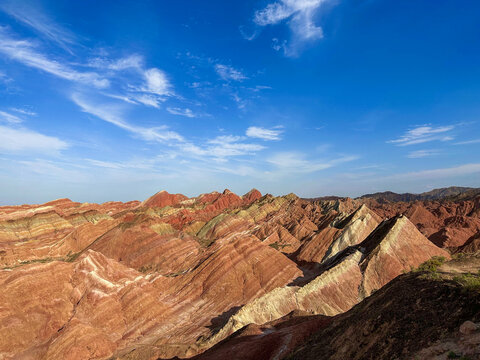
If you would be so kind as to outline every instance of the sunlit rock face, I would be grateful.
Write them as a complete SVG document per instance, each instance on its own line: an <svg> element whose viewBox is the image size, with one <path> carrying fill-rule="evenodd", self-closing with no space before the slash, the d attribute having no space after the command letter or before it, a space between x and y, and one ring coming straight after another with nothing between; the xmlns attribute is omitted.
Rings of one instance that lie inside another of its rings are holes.
<svg viewBox="0 0 480 360"><path fill-rule="evenodd" d="M279 321L292 313L331 316L347 311L396 277L434 256L449 258L449 254L438 245L451 248L453 241L436 241L435 236L425 237L440 231L450 232L462 224L463 234L471 232L478 219L478 202L468 201L455 205L421 205L381 204L351 199L305 200L291 194L279 197L261 194L254 189L241 197L228 190L203 194L193 198L161 191L143 202L84 204L62 199L44 204L0 207L0 358L81 359L106 359L110 358L149 359L193 356L208 349L245 326L253 332L260 331L255 326ZM274 341L287 341L290 349L302 336L286 340L286 332ZM473 237L460 244L474 249L478 241ZM416 222L397 214L410 211ZM447 214L457 214L447 222ZM305 337L308 331L299 329Z"/></svg>
<svg viewBox="0 0 480 360"><path fill-rule="evenodd" d="M453 251L470 241L480 232L480 195L475 195L470 197L459 196L459 198L450 198L445 200L402 202L393 202L381 203L372 199L362 199L362 201L381 217L392 217L399 214L407 216L414 225L430 240L438 246L449 249Z"/></svg>

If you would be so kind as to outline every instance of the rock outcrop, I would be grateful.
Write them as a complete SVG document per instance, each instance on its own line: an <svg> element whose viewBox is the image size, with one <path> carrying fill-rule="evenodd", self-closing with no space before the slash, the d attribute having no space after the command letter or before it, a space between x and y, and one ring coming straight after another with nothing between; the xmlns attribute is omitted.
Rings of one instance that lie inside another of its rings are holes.
<svg viewBox="0 0 480 360"><path fill-rule="evenodd" d="M252 336L258 344L269 341L263 351L253 347L245 351L253 357L280 358L298 346L319 327L330 325L332 316L340 316L379 291L396 277L434 256L451 257L440 245L455 251L475 252L479 244L477 226L480 202L476 198L447 203L383 204L343 198L304 200L293 194L279 197L261 194L255 188L241 197L227 190L205 194L191 198L162 191L142 202L91 204L62 199L43 204L0 207L0 358L83 359L150 359L194 356L212 347L223 346L222 354L236 354L231 349L242 349L244 342ZM227 350L224 346L232 337L236 347Z"/></svg>
<svg viewBox="0 0 480 360"><path fill-rule="evenodd" d="M398 277L348 311L333 317L297 312L261 325L249 325L242 328L222 342L193 358L197 360L244 359L280 359L284 358L308 360L312 359L354 359L358 360L378 358L393 359L437 359L458 358L475 359L480 356L480 306L480 291L473 289L466 290L463 284L453 280L460 273L465 274L465 269L476 274L480 268L480 262L476 256L446 263L434 275L423 272L413 272ZM447 322L445 314L449 314Z"/></svg>
<svg viewBox="0 0 480 360"><path fill-rule="evenodd" d="M178 204L183 201L189 198L181 194L171 194L164 190L157 193L143 202L142 202L141 206L150 207L156 207L161 208Z"/></svg>
<svg viewBox="0 0 480 360"><path fill-rule="evenodd" d="M444 250L437 247L424 237L406 217L399 216L381 223L364 241L356 245L350 246L326 258L319 270L320 274L302 286L290 285L282 288L278 288L246 305L230 318L226 325L205 342L202 346L209 347L250 323L261 324L278 319L295 310L305 311L314 314L319 314L332 316L346 311L402 273L416 267L427 260L434 256L442 256L447 259L451 256ZM354 225L361 215L369 212L363 207L346 222Z"/></svg>
<svg viewBox="0 0 480 360"><path fill-rule="evenodd" d="M424 235L438 246L450 249L454 251L458 248L462 246L473 237L480 232L480 195L476 194L471 198L465 200L455 201L448 200L442 201L389 202L385 203L380 203L375 200L369 199L360 200L382 218L389 218L401 214L406 215Z"/></svg>

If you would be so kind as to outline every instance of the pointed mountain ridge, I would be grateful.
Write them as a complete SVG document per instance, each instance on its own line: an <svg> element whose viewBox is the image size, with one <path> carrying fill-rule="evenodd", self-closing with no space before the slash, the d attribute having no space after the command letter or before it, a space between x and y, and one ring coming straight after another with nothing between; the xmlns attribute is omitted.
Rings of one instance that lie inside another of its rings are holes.
<svg viewBox="0 0 480 360"><path fill-rule="evenodd" d="M163 191L158 192L144 201L142 202L140 206L147 207L155 207L162 208L162 207L175 205L179 203L184 200L189 198L182 194L171 194L164 190Z"/></svg>

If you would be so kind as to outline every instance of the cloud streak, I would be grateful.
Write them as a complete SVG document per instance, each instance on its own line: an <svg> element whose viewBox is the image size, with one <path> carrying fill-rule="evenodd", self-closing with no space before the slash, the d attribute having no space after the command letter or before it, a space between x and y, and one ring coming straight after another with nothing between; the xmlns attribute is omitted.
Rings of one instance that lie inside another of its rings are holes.
<svg viewBox="0 0 480 360"><path fill-rule="evenodd" d="M53 75L60 78L76 82L94 86L98 88L105 88L109 86L109 81L105 78L94 72L79 72L68 66L57 61L51 59L36 50L35 44L27 40L17 40L8 35L5 28L0 27L0 52L6 55L10 58L19 62L29 67L35 68Z"/></svg>
<svg viewBox="0 0 480 360"><path fill-rule="evenodd" d="M241 71L234 68L232 66L220 64L216 64L214 68L216 72L223 80L228 81L232 80L241 82L242 81L248 79L248 77L241 72Z"/></svg>
<svg viewBox="0 0 480 360"><path fill-rule="evenodd" d="M192 118L196 117L196 116L191 109L187 108L171 107L167 107L167 111L172 114L174 115L183 116L190 118Z"/></svg>
<svg viewBox="0 0 480 360"><path fill-rule="evenodd" d="M56 24L38 9L35 9L25 2L11 1L6 1L2 4L0 4L0 9L18 21L31 28L42 35L49 40L55 43L65 50L71 53L70 46L77 44L77 38L74 34L67 30L62 28Z"/></svg>
<svg viewBox="0 0 480 360"><path fill-rule="evenodd" d="M135 104L140 104L151 107L159 108L161 102L165 101L167 96L174 96L172 86L165 72L157 68L144 69L144 58L137 54L114 60L108 59L96 59L89 61L86 67L94 69L105 70L103 76L95 71L79 71L71 66L56 60L53 60L38 50L38 46L30 40L20 40L12 37L5 28L0 27L0 53L29 67L35 68L55 76L72 82L95 87L101 89L105 89L111 86L111 78L116 81L121 80L125 81L118 73L122 71L133 70L139 81L133 85L128 84L134 78L130 77L127 82L127 86L120 86L124 94L110 93L105 95L127 102Z"/></svg>
<svg viewBox="0 0 480 360"><path fill-rule="evenodd" d="M413 158L413 159L429 157L436 156L440 154L441 153L437 150L431 149L427 150L419 150L410 152L407 156L409 158Z"/></svg>
<svg viewBox="0 0 480 360"><path fill-rule="evenodd" d="M30 153L55 154L62 150L66 150L69 146L66 142L55 137L49 136L24 128L15 128L7 126L0 126L0 151L4 151L10 153L23 153L28 152Z"/></svg>
<svg viewBox="0 0 480 360"><path fill-rule="evenodd" d="M228 157L235 157L255 154L257 152L265 149L264 146L257 144L243 142L244 137L227 135L225 136L219 136L213 139L207 141L205 145L201 147L191 143L187 143L180 146L181 150L195 157L201 158L202 157L213 158L224 163Z"/></svg>
<svg viewBox="0 0 480 360"><path fill-rule="evenodd" d="M480 139L474 139L472 140L468 140L455 143L454 145L467 145L480 143Z"/></svg>
<svg viewBox="0 0 480 360"><path fill-rule="evenodd" d="M416 179L432 179L454 177L473 174L480 173L480 163L470 163L448 168L443 168L413 172L398 174L386 177L383 179L390 179L394 180L401 179L409 179L407 180Z"/></svg>
<svg viewBox="0 0 480 360"><path fill-rule="evenodd" d="M150 141L167 142L174 141L183 142L184 138L176 132L170 130L165 126L161 126L153 128L148 128L130 124L128 121L124 120L121 109L117 106L108 104L94 104L79 94L75 93L72 97L73 102L78 105L83 112L88 113L102 120L112 124L137 136L144 140Z"/></svg>
<svg viewBox="0 0 480 360"><path fill-rule="evenodd" d="M170 94L171 85L168 79L166 74L161 70L156 68L152 68L145 71L144 74L146 85L141 90L145 92L150 93L161 96L165 96Z"/></svg>
<svg viewBox="0 0 480 360"><path fill-rule="evenodd" d="M10 110L24 115L31 116L35 116L38 115L34 112L26 109L16 108L10 108Z"/></svg>
<svg viewBox="0 0 480 360"><path fill-rule="evenodd" d="M279 152L267 159L267 162L274 166L279 170L290 174L307 173L311 173L327 169L342 163L349 162L359 158L355 156L346 156L327 161L317 160L307 160L305 154L298 152Z"/></svg>
<svg viewBox="0 0 480 360"><path fill-rule="evenodd" d="M445 134L454 129L454 125L446 126L434 127L427 125L421 125L409 130L403 135L397 139L387 141L387 143L391 143L400 146L406 146L434 141L449 141L453 139L453 137Z"/></svg>
<svg viewBox="0 0 480 360"><path fill-rule="evenodd" d="M23 120L17 116L3 111L0 111L0 120L2 120L9 123L21 123Z"/></svg>
<svg viewBox="0 0 480 360"><path fill-rule="evenodd" d="M283 49L286 56L296 56L300 45L306 42L313 41L323 38L323 31L321 27L315 24L314 17L321 6L329 0L281 0L269 4L264 8L255 12L253 19L254 23L262 27L272 25L276 25L286 21L292 33L292 37L289 44L285 41L281 42L276 38L273 47L276 51Z"/></svg>
<svg viewBox="0 0 480 360"><path fill-rule="evenodd" d="M270 129L260 127L252 126L246 130L246 134L248 137L257 138L264 140L268 140L272 141L281 140L281 135L284 131L278 128L279 127Z"/></svg>
<svg viewBox="0 0 480 360"><path fill-rule="evenodd" d="M173 87L167 75L163 70L156 68L145 68L144 63L144 58L138 54L132 54L125 57L117 59L99 58L92 59L88 62L88 66L93 68L100 69L107 71L112 78L121 77L120 73L126 72L131 76L127 81L128 85L123 87L124 94L114 93L105 93L106 96L134 104L140 104L156 108L160 108L160 104L165 101L167 97L174 96Z"/></svg>

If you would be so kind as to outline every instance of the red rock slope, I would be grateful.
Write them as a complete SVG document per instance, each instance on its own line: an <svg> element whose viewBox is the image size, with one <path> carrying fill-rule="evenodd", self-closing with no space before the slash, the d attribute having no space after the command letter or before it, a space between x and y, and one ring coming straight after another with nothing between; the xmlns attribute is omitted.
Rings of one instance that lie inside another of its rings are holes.
<svg viewBox="0 0 480 360"><path fill-rule="evenodd" d="M91 359L123 358L134 359L189 357L204 351L246 325L270 323L293 311L330 315L344 312L406 270L435 255L450 256L422 235L406 217L397 217L383 222L377 214L361 203L350 199L305 201L292 194L280 197L263 196L255 189L241 197L226 190L188 198L180 194L158 193L143 202L92 204L82 204L63 199L44 204L0 208L0 358Z"/></svg>
<svg viewBox="0 0 480 360"><path fill-rule="evenodd" d="M466 289L460 282L451 279L459 273L471 272L476 273L480 268L480 260L477 256L445 263L433 277L426 272L416 272L402 275L348 311L333 317L296 312L274 321L259 325L248 325L204 353L193 358L199 360L294 359L308 360L319 359L353 359L357 360L370 359L442 359L453 358L476 359L480 358L480 294L478 290ZM448 322L444 315L448 313Z"/></svg>

